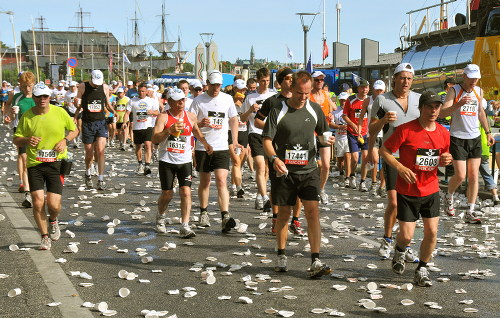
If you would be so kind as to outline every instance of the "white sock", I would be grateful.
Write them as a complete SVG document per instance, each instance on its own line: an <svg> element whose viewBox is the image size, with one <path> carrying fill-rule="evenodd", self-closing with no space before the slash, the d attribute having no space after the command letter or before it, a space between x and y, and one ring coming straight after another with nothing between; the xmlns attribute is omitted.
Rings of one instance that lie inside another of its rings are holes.
<svg viewBox="0 0 500 318"><path fill-rule="evenodd" d="M235 188L239 191L241 188L242 190L242 186L240 186L242 185L238 186Z"/></svg>
<svg viewBox="0 0 500 318"><path fill-rule="evenodd" d="M475 207L475 203L468 203L469 207L469 211L472 212L474 211Z"/></svg>
<svg viewBox="0 0 500 318"><path fill-rule="evenodd" d="M493 198L494 201L500 201L500 199L498 195L494 195Z"/></svg>
<svg viewBox="0 0 500 318"><path fill-rule="evenodd" d="M263 195L265 196L262 196L263 201L265 201L269 200L269 199L268 195Z"/></svg>
<svg viewBox="0 0 500 318"><path fill-rule="evenodd" d="M87 174L88 175L91 175L92 169L93 168L87 169L86 175Z"/></svg>
<svg viewBox="0 0 500 318"><path fill-rule="evenodd" d="M453 199L454 193L447 193L446 196L446 198L453 201Z"/></svg>
<svg viewBox="0 0 500 318"><path fill-rule="evenodd" d="M98 178L99 181L103 181L104 177L104 175L99 175Z"/></svg>
<svg viewBox="0 0 500 318"><path fill-rule="evenodd" d="M257 199L261 200L262 199L262 195L258 194L257 197Z"/></svg>
<svg viewBox="0 0 500 318"><path fill-rule="evenodd" d="M182 227L189 227L189 223L187 222L183 222L181 223Z"/></svg>

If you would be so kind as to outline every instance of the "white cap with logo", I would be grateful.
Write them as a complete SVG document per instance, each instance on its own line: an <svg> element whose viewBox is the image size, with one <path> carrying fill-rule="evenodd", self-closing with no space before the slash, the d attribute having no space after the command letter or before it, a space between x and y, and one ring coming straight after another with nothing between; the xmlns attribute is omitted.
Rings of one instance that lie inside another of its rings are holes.
<svg viewBox="0 0 500 318"><path fill-rule="evenodd" d="M480 69L478 65L474 64L468 64L464 69L464 73L468 78L479 79L481 78Z"/></svg>
<svg viewBox="0 0 500 318"><path fill-rule="evenodd" d="M374 90L378 90L380 89L384 90L386 89L386 85L385 84L382 80L378 80L374 82L373 86Z"/></svg>
<svg viewBox="0 0 500 318"><path fill-rule="evenodd" d="M187 98L186 97L183 91L178 88L174 88L170 90L169 91L167 97L176 101L183 99Z"/></svg>
<svg viewBox="0 0 500 318"><path fill-rule="evenodd" d="M207 81L211 84L222 84L223 80L222 73L217 70L213 70L209 72Z"/></svg>
<svg viewBox="0 0 500 318"><path fill-rule="evenodd" d="M349 94L345 92L341 92L337 97L337 99L342 100L347 100L347 99L349 96Z"/></svg>
<svg viewBox="0 0 500 318"><path fill-rule="evenodd" d="M314 71L311 76L313 77L311 78L316 78L320 76L326 77L325 76L325 74L323 72L319 71Z"/></svg>
<svg viewBox="0 0 500 318"><path fill-rule="evenodd" d="M195 79L191 81L190 84L193 88L203 88L203 86L200 80L196 79Z"/></svg>
<svg viewBox="0 0 500 318"><path fill-rule="evenodd" d="M414 69L410 63L401 63L395 68L394 75L395 75L403 71L406 71L412 73L414 76L415 72Z"/></svg>
<svg viewBox="0 0 500 318"><path fill-rule="evenodd" d="M39 96L46 95L50 96L52 94L52 90L42 82L38 82L33 88L32 94L37 97Z"/></svg>
<svg viewBox="0 0 500 318"><path fill-rule="evenodd" d="M102 71L98 70L93 70L91 74L92 83L98 86L103 85L104 79L104 77Z"/></svg>
<svg viewBox="0 0 500 318"><path fill-rule="evenodd" d="M241 79L236 79L238 80L234 81L233 87L237 88L238 89L242 89L246 88L246 86L245 81Z"/></svg>
<svg viewBox="0 0 500 318"><path fill-rule="evenodd" d="M116 92L117 93L123 93L124 91L125 90L121 87L117 89Z"/></svg>
<svg viewBox="0 0 500 318"><path fill-rule="evenodd" d="M129 84L129 86L134 84L132 80L131 82L130 79L127 83L128 86Z"/></svg>

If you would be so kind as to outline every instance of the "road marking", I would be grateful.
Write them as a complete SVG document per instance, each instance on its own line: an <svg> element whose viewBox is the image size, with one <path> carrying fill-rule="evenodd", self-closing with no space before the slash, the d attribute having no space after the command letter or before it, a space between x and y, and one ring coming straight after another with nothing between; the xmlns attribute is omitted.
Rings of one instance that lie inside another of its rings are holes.
<svg viewBox="0 0 500 318"><path fill-rule="evenodd" d="M76 289L68 278L59 264L55 263L55 259L53 255L50 251L43 251L37 250L40 239L39 233L33 226L24 213L17 205L12 197L4 187L0 191L3 191L5 196L2 199L2 209L10 220L14 228L20 237L22 242L25 246L32 247L28 252L50 293L55 302L62 302L58 307L63 317L93 318L94 317L87 308L81 307L83 300L79 297Z"/></svg>

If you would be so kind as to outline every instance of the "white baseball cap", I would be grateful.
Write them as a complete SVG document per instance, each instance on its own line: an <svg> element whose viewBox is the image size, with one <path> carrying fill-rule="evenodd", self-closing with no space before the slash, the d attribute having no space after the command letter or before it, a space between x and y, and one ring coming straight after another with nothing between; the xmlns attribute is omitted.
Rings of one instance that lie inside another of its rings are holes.
<svg viewBox="0 0 500 318"><path fill-rule="evenodd" d="M79 83L75 81L71 81L69 85L70 87L73 86L77 86L78 84Z"/></svg>
<svg viewBox="0 0 500 318"><path fill-rule="evenodd" d="M61 87L65 85L64 84L63 82L59 82L58 85L59 86Z"/></svg>
<svg viewBox="0 0 500 318"><path fill-rule="evenodd" d="M223 80L222 74L217 70L213 70L209 72L208 79L207 79L210 84L222 84Z"/></svg>
<svg viewBox="0 0 500 318"><path fill-rule="evenodd" d="M311 76L313 77L311 78L316 78L320 76L326 77L325 76L325 74L323 72L319 71L314 71Z"/></svg>
<svg viewBox="0 0 500 318"><path fill-rule="evenodd" d="M385 84L382 80L378 80L374 82L373 86L374 90L378 90L380 89L384 90L386 89L386 85Z"/></svg>
<svg viewBox="0 0 500 318"><path fill-rule="evenodd" d="M464 72L465 74L468 78L479 79L481 78L480 69L478 65L474 64L469 64L464 68Z"/></svg>
<svg viewBox="0 0 500 318"><path fill-rule="evenodd" d="M182 99L185 99L186 97L183 91L178 88L174 88L170 90L169 89L167 96L167 97L176 101L178 101Z"/></svg>
<svg viewBox="0 0 500 318"><path fill-rule="evenodd" d="M123 93L124 91L125 90L121 87L117 89L116 92L117 93Z"/></svg>
<svg viewBox="0 0 500 318"><path fill-rule="evenodd" d="M196 79L195 79L191 81L190 85L194 88L203 88L203 86L200 80Z"/></svg>
<svg viewBox="0 0 500 318"><path fill-rule="evenodd" d="M52 94L52 90L42 82L38 83L33 87L33 89L32 94L35 96L39 96L46 95L50 96Z"/></svg>
<svg viewBox="0 0 500 318"><path fill-rule="evenodd" d="M117 81L114 80L110 83L113 85L117 85L118 84Z"/></svg>
<svg viewBox="0 0 500 318"><path fill-rule="evenodd" d="M246 88L246 84L244 80L240 79L236 79L238 80L234 81L233 87L238 88L236 89L241 89Z"/></svg>
<svg viewBox="0 0 500 318"><path fill-rule="evenodd" d="M340 100L347 100L347 99L349 96L349 94L345 92L342 92L336 97Z"/></svg>
<svg viewBox="0 0 500 318"><path fill-rule="evenodd" d="M104 79L104 77L102 71L98 70L93 70L91 74L92 82L93 84L98 86L103 85Z"/></svg>
<svg viewBox="0 0 500 318"><path fill-rule="evenodd" d="M395 75L403 71L406 71L412 73L414 76L415 72L414 69L410 63L401 63L395 68L394 75Z"/></svg>
<svg viewBox="0 0 500 318"><path fill-rule="evenodd" d="M133 85L133 81L129 81L128 80L127 85Z"/></svg>

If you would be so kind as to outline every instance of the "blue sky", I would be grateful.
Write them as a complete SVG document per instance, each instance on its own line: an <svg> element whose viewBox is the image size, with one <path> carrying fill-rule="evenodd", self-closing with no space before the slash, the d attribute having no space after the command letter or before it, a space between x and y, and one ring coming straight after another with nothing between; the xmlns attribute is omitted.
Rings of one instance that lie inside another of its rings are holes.
<svg viewBox="0 0 500 318"><path fill-rule="evenodd" d="M303 32L296 12L322 12L322 0L256 0L250 1L220 0L210 1L200 0L182 1L165 0L166 5L169 40L175 40L180 27L183 50L190 51L201 41L199 33L206 32L214 33L213 39L219 45L219 55L224 60L233 61L237 58L248 59L252 44L257 58L266 58L273 60L288 61L286 57L286 45L290 48L294 55L293 62L301 62L303 58ZM15 11L13 20L19 42L19 31L31 29L32 20L42 15L46 20L46 26L52 31L65 31L77 26L76 12L81 3L83 11L91 12L91 16L84 19L84 24L102 32L111 31L123 45L124 41L132 42L131 19L138 3L139 29L142 35L141 42L155 42L160 40L160 17L162 0L136 0L105 1L89 0L82 1L52 0L38 1L22 0L22 5L15 1L1 1L0 11ZM391 52L400 45L399 34L401 26L408 22L407 11L438 3L438 0L342 0L340 41L350 45L350 59L360 58L360 38L368 38L380 42L380 52L385 53ZM317 15L308 36L309 47L312 51L313 63L321 63L322 15ZM326 34L331 54L331 43L336 40L336 0L326 0ZM14 42L8 15L0 14L0 40L12 47ZM449 16L453 16L455 12L464 12L465 0L459 0L449 6ZM413 17L413 29L417 28L422 18L422 14ZM438 11L431 13L431 20L438 18ZM187 61L193 61L194 53Z"/></svg>

